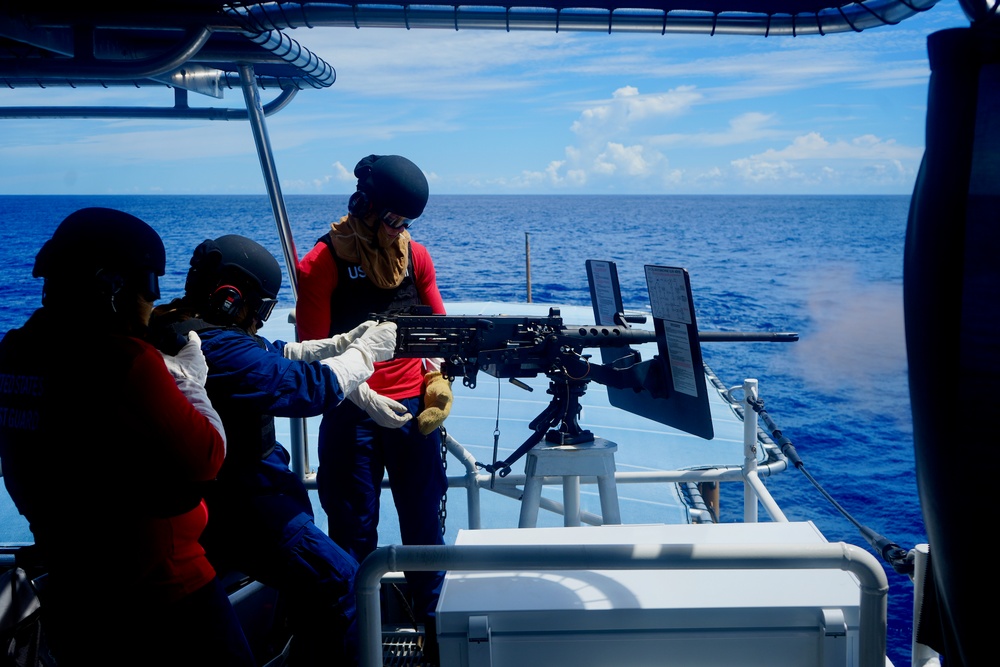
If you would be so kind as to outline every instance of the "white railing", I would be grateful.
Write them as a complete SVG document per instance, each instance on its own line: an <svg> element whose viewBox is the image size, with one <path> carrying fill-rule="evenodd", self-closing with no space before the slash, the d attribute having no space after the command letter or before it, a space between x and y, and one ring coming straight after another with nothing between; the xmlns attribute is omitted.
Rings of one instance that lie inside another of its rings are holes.
<svg viewBox="0 0 1000 667"><path fill-rule="evenodd" d="M757 414L749 408L744 413L744 462L742 468L625 472L615 471L615 484L627 484L733 482L742 482L744 487L744 522L752 523L758 520L758 503L763 507L769 519L776 522L786 522L787 518L762 481L762 477L777 474L787 469L789 463L783 458L765 465L758 465L756 455L759 444ZM468 514L468 529L481 528L481 493L482 489L519 501L526 481L525 474L512 474L501 477L480 472L475 457L459 442L448 434L445 441L448 453L462 464L465 473L460 476L448 476L448 489L465 489ZM293 461L305 461L304 427L300 430L293 428L291 432L291 456ZM539 500L539 508L558 514L566 514L562 503L543 497ZM742 387L748 400L757 400L757 379L747 379ZM580 521L595 526L604 523L601 516L586 512L580 512ZM315 475L303 475L307 488L316 488ZM562 476L544 477L544 483L556 485L563 482ZM597 484L593 478L584 477L579 480L583 484ZM382 483L383 488L388 488L389 482L385 478Z"/></svg>
<svg viewBox="0 0 1000 667"><path fill-rule="evenodd" d="M613 570L644 570L667 569L687 570L758 569L838 569L853 573L860 582L859 667L885 667L888 580L879 562L865 550L845 543L829 544L731 545L714 544L690 545L526 545L390 546L377 549L362 562L356 579L361 667L377 667L382 664L382 639L380 581L388 572L455 570L463 571L592 569Z"/></svg>

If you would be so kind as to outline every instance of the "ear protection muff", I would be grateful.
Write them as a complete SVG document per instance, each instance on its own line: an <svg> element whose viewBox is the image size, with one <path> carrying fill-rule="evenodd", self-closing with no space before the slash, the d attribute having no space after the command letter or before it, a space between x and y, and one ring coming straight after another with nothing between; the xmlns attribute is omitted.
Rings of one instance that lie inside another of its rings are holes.
<svg viewBox="0 0 1000 667"><path fill-rule="evenodd" d="M232 285L226 284L217 287L211 296L210 301L211 308L229 317L234 317L241 309L244 303L244 299L240 290Z"/></svg>
<svg viewBox="0 0 1000 667"><path fill-rule="evenodd" d="M357 190L351 197L348 203L348 209L351 214L361 218L369 213L375 205L371 193L374 193L374 184L372 180L372 165L381 157L376 155L369 155L358 162L353 173L358 179Z"/></svg>
<svg viewBox="0 0 1000 667"><path fill-rule="evenodd" d="M358 190L351 197L348 203L348 209L351 214L358 217L364 217L372 208L372 203L370 198L365 192Z"/></svg>
<svg viewBox="0 0 1000 667"><path fill-rule="evenodd" d="M218 278L219 268L222 258L222 253L213 240L205 240L196 247L190 261L190 268L186 278L184 290L187 295L196 295L201 300Z"/></svg>
<svg viewBox="0 0 1000 667"><path fill-rule="evenodd" d="M117 272L105 269L99 269L95 275L95 278L99 292L103 295L113 297L124 287L125 281L123 277Z"/></svg>

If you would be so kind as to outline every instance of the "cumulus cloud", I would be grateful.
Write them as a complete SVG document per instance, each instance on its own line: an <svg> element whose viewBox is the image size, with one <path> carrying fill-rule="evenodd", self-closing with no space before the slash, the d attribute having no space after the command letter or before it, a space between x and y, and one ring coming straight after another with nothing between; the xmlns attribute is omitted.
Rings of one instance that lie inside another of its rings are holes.
<svg viewBox="0 0 1000 667"><path fill-rule="evenodd" d="M614 173L621 172L630 176L646 176L652 173L653 167L664 159L662 155L654 152L644 154L644 147L640 145L626 146L619 143L609 142L602 153L595 158L595 169L603 173Z"/></svg>
<svg viewBox="0 0 1000 667"><path fill-rule="evenodd" d="M356 178L353 173L353 169L349 169L343 165L340 161L336 161L332 166L333 166L335 173L333 177L338 181L347 182L353 182Z"/></svg>
<svg viewBox="0 0 1000 667"><path fill-rule="evenodd" d="M571 177L562 175L560 171L566 161L553 160L543 170L524 170L518 176L508 179L502 178L489 180L489 184L518 189L527 189L538 186L545 185L561 186L571 181Z"/></svg>
<svg viewBox="0 0 1000 667"><path fill-rule="evenodd" d="M783 148L771 149L743 158L732 160L730 164L737 176L749 182L790 180L811 183L852 181L857 182L872 181L887 183L911 180L922 155L922 148L898 145L894 140L883 140L869 133L849 140L828 141L819 132L809 132L796 138Z"/></svg>
<svg viewBox="0 0 1000 667"><path fill-rule="evenodd" d="M578 137L578 143L565 147L565 159L551 162L545 171L545 182L557 186L572 187L611 182L613 178L626 177L632 181L658 179L662 182L676 182L681 174L677 171L666 173L668 161L664 155L651 146L644 128L648 122L658 122L687 113L699 102L701 96L693 86L683 86L661 93L644 95L635 86L624 86L615 90L609 98L582 110L570 129ZM539 182L541 172L525 173L518 181L525 185Z"/></svg>
<svg viewBox="0 0 1000 667"><path fill-rule="evenodd" d="M809 159L837 160L844 159L863 159L867 160L880 159L896 160L903 159L919 159L923 152L921 148L896 145L894 140L882 140L870 134L863 135L848 141L840 140L831 143L815 131L795 138L791 144L781 149L770 149L759 155L750 158L802 160Z"/></svg>
<svg viewBox="0 0 1000 667"><path fill-rule="evenodd" d="M662 93L642 95L636 87L625 86L613 91L611 99L582 111L579 118L571 125L571 130L585 141L590 140L595 134L626 133L635 130L635 125L650 120L657 120L686 113L702 99L701 94L695 90L695 86L683 86Z"/></svg>

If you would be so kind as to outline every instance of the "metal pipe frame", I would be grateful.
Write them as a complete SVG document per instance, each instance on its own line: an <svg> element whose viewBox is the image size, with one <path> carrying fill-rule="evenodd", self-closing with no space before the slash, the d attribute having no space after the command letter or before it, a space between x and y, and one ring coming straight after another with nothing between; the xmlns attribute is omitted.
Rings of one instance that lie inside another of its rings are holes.
<svg viewBox="0 0 1000 667"><path fill-rule="evenodd" d="M843 32L860 32L869 28L895 24L932 7L938 0L858 0L847 4L827 1L790 0L785 3L774 2L757 11L748 8L748 4L721 0L639 0L626 4L591 0L583 6L551 1L510 2L496 5L461 5L439 0L417 4L375 3L277 2L252 5L246 8L247 19L258 22L257 29L271 28L332 26L336 27L469 30L618 32L721 34L768 36L794 36Z"/></svg>
<svg viewBox="0 0 1000 667"><path fill-rule="evenodd" d="M185 97L180 96L183 101L178 101L178 94L187 92L178 88L175 92L175 105L171 107L148 107L76 106L0 107L0 119L119 119L123 118L134 119L206 120L213 121L237 121L248 120L250 116L246 108L197 108L187 107ZM265 116L269 116L285 108L300 90L294 87L285 87L273 100L262 106L262 111Z"/></svg>
<svg viewBox="0 0 1000 667"><path fill-rule="evenodd" d="M361 667L377 667L382 664L380 580L388 572L457 570L466 571L583 570L646 570L659 569L692 570L750 569L759 570L796 569L837 569L853 573L860 581L859 667L885 667L888 579L879 562L865 550L845 543L792 545L660 545L537 545L393 546L378 548L363 561L356 577Z"/></svg>

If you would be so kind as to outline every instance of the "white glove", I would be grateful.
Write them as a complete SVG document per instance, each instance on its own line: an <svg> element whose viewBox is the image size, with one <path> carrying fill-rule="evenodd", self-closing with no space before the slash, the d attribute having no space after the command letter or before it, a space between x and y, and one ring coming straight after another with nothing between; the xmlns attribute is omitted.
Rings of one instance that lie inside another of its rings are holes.
<svg viewBox="0 0 1000 667"><path fill-rule="evenodd" d="M226 441L225 431L220 417L212 405L205 388L208 374L208 365L201 348L201 340L196 332L192 331L188 333L188 340L176 355L168 355L161 352L166 367L175 381L176 385L198 412L205 416L222 437L224 445Z"/></svg>
<svg viewBox="0 0 1000 667"><path fill-rule="evenodd" d="M186 379L193 381L203 387L206 382L208 374L207 362L202 351L200 338L196 332L192 331L188 333L188 340L174 356L161 353L168 368L175 380Z"/></svg>
<svg viewBox="0 0 1000 667"><path fill-rule="evenodd" d="M374 362L392 359L396 341L396 324L391 322L384 322L366 330L363 335L350 344L341 355L320 360L320 363L332 369L345 396L350 395L359 385L370 377L374 371Z"/></svg>
<svg viewBox="0 0 1000 667"><path fill-rule="evenodd" d="M363 410L380 426L387 428L399 428L414 417L407 410L404 405L394 400L379 394L372 390L367 383L363 382L355 390L346 396L349 400Z"/></svg>
<svg viewBox="0 0 1000 667"><path fill-rule="evenodd" d="M359 348L355 347L356 341L341 355L320 360L321 364L330 368L336 376L341 389L346 397L350 394L362 383L372 375L374 368L371 356Z"/></svg>
<svg viewBox="0 0 1000 667"><path fill-rule="evenodd" d="M367 329L360 337L349 345L348 349L358 347L363 349L371 357L373 362L379 362L386 361L392 358L395 351L397 326L392 322L382 322L375 326Z"/></svg>
<svg viewBox="0 0 1000 667"><path fill-rule="evenodd" d="M283 351L284 357L293 360L301 360L309 362L342 354L348 346L370 328L376 325L375 320L369 320L356 327L349 332L328 338L299 342L289 342L285 344Z"/></svg>

